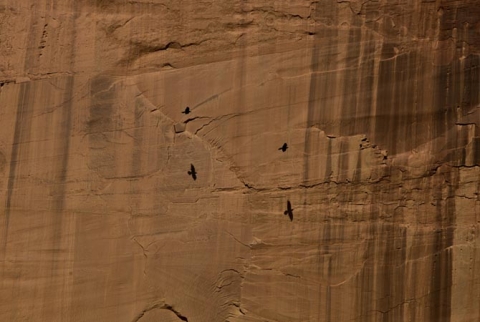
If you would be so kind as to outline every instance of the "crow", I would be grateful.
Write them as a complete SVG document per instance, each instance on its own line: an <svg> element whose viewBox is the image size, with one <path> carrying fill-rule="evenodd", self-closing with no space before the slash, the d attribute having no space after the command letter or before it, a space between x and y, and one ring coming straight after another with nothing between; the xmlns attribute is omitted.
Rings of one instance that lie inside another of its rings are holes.
<svg viewBox="0 0 480 322"><path fill-rule="evenodd" d="M193 164L191 164L190 171L187 172L189 176L190 174L195 181L197 178L197 173Z"/></svg>
<svg viewBox="0 0 480 322"><path fill-rule="evenodd" d="M287 202L287 209L288 210L284 211L284 215L288 215L288 216L292 222L293 220L293 210L294 210L291 205L291 203L288 199Z"/></svg>
<svg viewBox="0 0 480 322"><path fill-rule="evenodd" d="M280 151L285 152L288 148L288 147L287 143L285 143L277 150L282 150Z"/></svg>
<svg viewBox="0 0 480 322"><path fill-rule="evenodd" d="M189 114L191 111L189 107L187 106L184 111L180 112L184 114Z"/></svg>

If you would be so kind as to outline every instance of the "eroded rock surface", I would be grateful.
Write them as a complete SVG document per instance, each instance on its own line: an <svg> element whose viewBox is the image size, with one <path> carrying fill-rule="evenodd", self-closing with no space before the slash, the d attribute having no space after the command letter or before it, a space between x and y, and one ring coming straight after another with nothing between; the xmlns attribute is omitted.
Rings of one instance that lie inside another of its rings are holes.
<svg viewBox="0 0 480 322"><path fill-rule="evenodd" d="M302 1L246 0L242 1L104 0L0 0L0 168L3 205L0 224L0 321L286 321L478 321L480 317L480 141L480 4L479 0L451 1ZM191 163L197 170L197 180L187 174ZM293 220L283 215L290 200ZM289 147L285 152L277 150L286 141ZM181 114L188 105L192 112Z"/></svg>

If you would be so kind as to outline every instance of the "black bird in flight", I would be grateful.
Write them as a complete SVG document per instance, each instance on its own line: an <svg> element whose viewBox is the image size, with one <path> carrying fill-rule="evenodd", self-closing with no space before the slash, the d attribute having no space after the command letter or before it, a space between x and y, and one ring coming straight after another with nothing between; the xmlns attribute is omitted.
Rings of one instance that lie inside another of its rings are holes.
<svg viewBox="0 0 480 322"><path fill-rule="evenodd" d="M294 210L291 205L291 203L288 199L287 202L287 209L288 210L284 211L284 215L288 215L288 216L292 222L293 220L293 210Z"/></svg>
<svg viewBox="0 0 480 322"><path fill-rule="evenodd" d="M184 114L189 114L191 111L189 107L187 106L184 111L180 112Z"/></svg>
<svg viewBox="0 0 480 322"><path fill-rule="evenodd" d="M285 152L288 148L288 147L287 143L285 143L277 150L282 150L280 151Z"/></svg>
<svg viewBox="0 0 480 322"><path fill-rule="evenodd" d="M190 171L187 172L189 176L190 174L195 181L197 178L197 173L193 164L191 164Z"/></svg>

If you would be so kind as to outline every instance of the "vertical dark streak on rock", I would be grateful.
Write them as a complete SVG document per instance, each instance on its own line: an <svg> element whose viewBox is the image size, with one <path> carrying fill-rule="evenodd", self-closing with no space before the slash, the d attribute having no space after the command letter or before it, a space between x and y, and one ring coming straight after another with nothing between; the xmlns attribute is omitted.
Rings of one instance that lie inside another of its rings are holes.
<svg viewBox="0 0 480 322"><path fill-rule="evenodd" d="M398 152L397 148L398 140L399 124L402 118L402 115L399 115L399 98L402 93L399 93L399 72L398 67L400 64L399 58L398 56L389 61L387 61L389 78L387 81L390 87L390 94L385 98L389 101L385 101L384 107L385 109L384 113L388 116L388 124L385 130L388 136L387 145L390 153L394 155Z"/></svg>
<svg viewBox="0 0 480 322"><path fill-rule="evenodd" d="M376 104L378 116L375 119L375 137L379 142L380 146L381 145L387 146L387 142L391 142L391 140L393 129L390 129L390 121L389 117L386 123L385 120L388 116L384 115L389 115L385 109L390 105L389 99L393 97L393 82L389 79L390 75L391 66L391 61L381 61L379 64L379 70L378 93L376 98L377 102Z"/></svg>
<svg viewBox="0 0 480 322"><path fill-rule="evenodd" d="M398 223L392 223L387 223L382 225L383 245L382 243L383 253L383 259L381 267L383 271L379 276L381 280L377 282L379 296L383 299L380 303L378 310L382 312L382 321L387 322L402 321L404 316L405 296L405 286L411 284L406 278L406 254L405 250L406 244L406 228L400 227Z"/></svg>
<svg viewBox="0 0 480 322"><path fill-rule="evenodd" d="M143 127L144 123L142 118L143 112L145 107L137 101L135 104L133 111L134 115L134 129L133 150L132 161L131 168L132 166L131 172L132 171L131 175L134 176L140 175L142 171L142 153L143 131Z"/></svg>
<svg viewBox="0 0 480 322"><path fill-rule="evenodd" d="M381 261L379 266L382 271L378 277L380 279L377 284L377 293L381 300L378 308L376 309L382 311L382 322L389 322L392 311L389 310L395 306L394 299L395 293L390 292L395 288L392 286L397 278L400 279L400 277L391 276L394 269L393 262L393 245L395 236L394 232L395 228L392 224L381 224L381 236L383 236L383 242L381 246L383 255L383 260Z"/></svg>
<svg viewBox="0 0 480 322"><path fill-rule="evenodd" d="M313 41L313 45L311 61L311 72L309 93L308 102L308 108L305 135L304 146L303 183L306 184L308 183L309 175L309 161L311 145L311 127L315 124L316 106L317 96L316 94L318 89L319 81L319 77L321 77L317 72L320 70L319 65L319 60L320 48L316 34L315 35ZM317 12L317 4L314 4L312 11L316 14ZM315 33L319 32L319 28L315 25L314 29Z"/></svg>
<svg viewBox="0 0 480 322"><path fill-rule="evenodd" d="M404 90L405 95L404 98L404 102L402 112L406 114L404 126L404 140L402 140L404 149L409 150L415 147L415 139L417 136L415 132L415 116L416 112L415 99L416 92L415 84L416 60L416 56L415 52L410 52L412 53L405 54L405 65L406 63L405 70L406 75L403 81L406 82Z"/></svg>
<svg viewBox="0 0 480 322"><path fill-rule="evenodd" d="M21 85L16 115L14 135L11 154L10 163L9 176L7 186L7 195L5 209L5 232L3 249L4 251L4 260L7 258L6 249L8 241L8 233L10 221L11 207L13 192L15 184L18 158L19 158L21 138L25 130L30 131L31 118L29 118L27 114L29 110L30 82ZM35 53L33 49L27 47L24 64L24 69L26 73L30 72L30 66L34 60ZM30 28L28 32L27 41L28 44L34 44L36 24L30 24ZM36 22L37 18L35 10L35 6L32 6L32 20ZM24 123L28 121L28 125Z"/></svg>
<svg viewBox="0 0 480 322"><path fill-rule="evenodd" d="M338 179L340 181L344 181L350 179L348 178L349 156L349 144L344 141L341 141L340 145L338 163L339 174Z"/></svg>
<svg viewBox="0 0 480 322"><path fill-rule="evenodd" d="M71 124L72 104L72 100L74 81L74 76L68 77L64 99L67 102L62 109L61 123L56 126L59 130L55 140L60 143L58 148L62 156L59 164L55 164L55 169L52 169L56 175L56 185L58 186L58 190L56 191L53 206L56 217L54 223L54 230L53 247L61 248L61 233L63 217L65 214L63 213L65 206L65 187L67 175L69 158L70 146Z"/></svg>
<svg viewBox="0 0 480 322"><path fill-rule="evenodd" d="M410 273L407 276L408 280L410 281L409 286L406 291L407 291L406 294L407 298L415 298L417 293L417 281L418 277L417 273L418 271L415 266L416 266L416 263L412 263L410 258L405 257L408 262L406 263L407 267L407 271ZM413 305L409 305L409 317L410 321L415 321L416 319L417 310L417 306L415 302L413 302Z"/></svg>
<svg viewBox="0 0 480 322"><path fill-rule="evenodd" d="M407 120L410 114L409 109L412 107L406 105L405 98L411 94L407 92L407 88L406 84L407 80L405 75L410 68L411 68L408 63L408 55L403 54L396 56L394 65L395 69L394 78L394 94L390 120L392 121L391 125L394 127L389 129L392 131L393 137L391 142L392 146L392 153L394 154L398 151L406 151L407 148L405 139L406 135L406 130L408 126Z"/></svg>
<svg viewBox="0 0 480 322"><path fill-rule="evenodd" d="M315 33L313 41L313 45L311 61L311 68L310 85L308 95L308 107L306 124L305 129L304 147L303 172L303 184L306 185L308 184L309 172L309 164L311 143L310 132L314 122L315 96L315 90L317 86L318 79L318 75L315 73L319 70L318 65L319 65L317 56L318 56L320 51ZM303 206L307 209L307 192L308 191L304 191L303 198ZM317 4L314 4L312 9L315 15L317 12ZM314 27L314 31L316 34L318 28L315 23ZM305 209L305 217L307 217L307 211ZM321 296L321 292L319 292L319 297Z"/></svg>
<svg viewBox="0 0 480 322"><path fill-rule="evenodd" d="M56 155L61 155L59 162L55 160L52 171L55 176L55 191L53 203L53 228L52 249L66 249L67 259L63 255L56 252L52 252L52 263L51 274L52 284L60 284L55 292L60 293L57 298L60 302L59 306L60 310L57 314L57 318L64 320L66 316L64 313L72 308L66 304L71 294L66 294L69 281L67 279L69 275L67 268L70 263L68 257L74 250L68 248L71 231L64 231L65 222L69 223L72 219L70 214L65 211L66 207L66 191L71 145L73 100L75 83L75 75L67 77L65 83L65 90L63 100L65 103L61 109L61 113L60 122L56 124L56 128L54 140L55 151L60 152ZM71 46L69 55L70 66L70 70L74 70L75 54L76 28L75 23L77 16L77 6L74 0L71 9L73 13L67 25L71 30L69 42ZM53 6L57 7L57 1L53 1ZM55 279L61 280L55 283ZM65 240L62 236L66 236Z"/></svg>
<svg viewBox="0 0 480 322"><path fill-rule="evenodd" d="M406 251L407 245L407 229L403 224L405 223L404 219L403 208L393 209L393 227L394 232L393 237L393 241L390 249L388 249L393 255L393 266L390 272L391 281L389 286L390 292L393 296L393 301L394 309L390 311L392 312L390 321L404 320L406 307L408 310L407 295L407 291L410 285L412 284L408 277Z"/></svg>
<svg viewBox="0 0 480 322"><path fill-rule="evenodd" d="M415 115L415 122L414 131L416 135L414 138L414 145L417 146L421 144L430 139L430 133L424 128L431 117L427 112L428 111L427 102L428 93L426 93L425 89L429 74L429 72L426 67L427 62L425 60L421 55L418 55L416 59L416 70L415 74L416 84L416 89L415 96L416 94Z"/></svg>
<svg viewBox="0 0 480 322"><path fill-rule="evenodd" d="M106 75L97 75L90 81L90 92L91 102L89 108L89 118L87 128L90 148L89 155L89 167L96 169L106 177L115 177L117 169L115 162L116 161L114 157L105 158L105 154L112 153L110 149L105 149L97 150L92 148L109 141L106 138L106 131L112 132L116 129L114 122L115 115L113 109L113 102L115 98L116 89L113 84L115 80L111 77Z"/></svg>
<svg viewBox="0 0 480 322"><path fill-rule="evenodd" d="M446 92L446 107L449 111L454 113L453 115L454 121L456 118L456 114L457 102L459 102L459 96L458 98L460 92L458 87L459 85L459 81L458 77L459 71L459 60L454 60L450 66L447 85Z"/></svg>
<svg viewBox="0 0 480 322"><path fill-rule="evenodd" d="M464 78L465 78L464 82L465 86L464 93L465 101L461 103L465 104L465 110L462 112L466 113L473 107L477 106L480 102L480 75L479 71L480 65L480 55L471 55L466 58L465 67Z"/></svg>
<svg viewBox="0 0 480 322"><path fill-rule="evenodd" d="M239 54L235 68L235 75L233 83L233 87L238 89L238 97L233 99L236 105L236 109L239 113L243 113L245 111L246 91L244 88L247 82L247 74L248 68L247 64L248 60L248 35L246 34L242 38L243 42L238 42L238 50ZM246 133L245 129L244 122L235 123L233 137L241 137L245 133ZM246 4L244 0L241 0L240 3L241 15L242 19L247 19L247 15ZM249 158L248 166L252 168L256 165L251 165L251 158ZM245 153L253 154L251 150ZM234 151L237 153L239 151Z"/></svg>
<svg viewBox="0 0 480 322"><path fill-rule="evenodd" d="M373 299L374 289L373 291L374 283L374 275L375 269L374 269L376 253L376 239L371 237L377 236L377 224L370 224L365 228L367 229L366 234L368 237L365 243L367 242L365 254L365 263L361 271L357 276L356 281L356 289L360 291L355 294L355 312L354 316L358 317L358 322L369 321L369 313L370 315L374 303ZM373 208L373 201L371 204L371 212L374 213Z"/></svg>
<svg viewBox="0 0 480 322"><path fill-rule="evenodd" d="M310 167L310 157L313 151L312 141L313 139L312 135L317 135L317 131L312 131L314 126L318 126L321 128L327 117L334 112L333 106L328 106L328 102L327 97L334 97L333 93L328 92L335 89L334 85L336 73L322 73L322 71L330 69L332 55L326 55L326 52L336 51L337 35L337 31L323 28L320 26L315 25L314 30L313 44L311 62L311 73L309 90L308 95L308 107L304 143L303 176L303 184L308 185L312 175ZM322 15L326 15L330 17L336 17L335 12L329 12L325 13L321 4L316 3L312 3L312 11L316 21L323 19ZM329 150L326 157L327 161L325 177L328 182L330 179L332 166L331 163L331 150L332 152L331 140L329 140ZM306 206L308 197L306 191L304 193L304 206Z"/></svg>
<svg viewBox="0 0 480 322"><path fill-rule="evenodd" d="M29 131L31 120L28 115L29 110L30 84L28 81L20 86L15 124L10 161L7 189L7 194L5 208L5 228L3 246L4 261L7 256L6 249L8 242L8 235L10 220L12 202L13 194L15 186L16 174L21 146L21 137L25 134L25 130Z"/></svg>
<svg viewBox="0 0 480 322"><path fill-rule="evenodd" d="M474 74L475 76L471 83L472 89L473 87L472 94L472 106L477 106L477 109L480 102L480 55L476 55L474 56L475 60Z"/></svg>
<svg viewBox="0 0 480 322"><path fill-rule="evenodd" d="M405 302L407 299L407 289L412 283L408 280L407 259L407 227L399 227L399 237L396 241L395 245L395 250L398 254L397 257L398 259L396 263L397 271L395 277L400 276L400 278L395 280L399 282L399 287L401 291L397 297L397 301L404 303L399 306L399 314L395 318L400 320L404 319L405 313Z"/></svg>
<svg viewBox="0 0 480 322"><path fill-rule="evenodd" d="M326 164L325 168L324 181L329 182L330 182L330 180L332 172L332 139L329 139L328 141L328 145L326 159Z"/></svg>
<svg viewBox="0 0 480 322"><path fill-rule="evenodd" d="M354 171L352 181L355 183L359 183L361 182L362 164L362 150L360 149L359 148L358 153L356 167Z"/></svg>
<svg viewBox="0 0 480 322"><path fill-rule="evenodd" d="M74 75L67 78L64 101L68 102L62 109L61 123L57 125L60 131L57 136L56 141L60 143L59 148L62 154L59 164L55 164L54 173L59 173L55 181L58 188L55 193L55 197L53 203L53 213L54 219L52 245L52 249L63 249L68 245L68 241L63 240L62 235L66 235L70 239L70 232L64 230L64 222L71 220L70 215L65 212L65 203L67 176L70 153L72 118L72 112L74 80ZM62 282L60 287L61 293L59 296L62 305L59 306L63 309L58 314L62 317L65 309L67 309L64 304L70 294L65 294L65 289L67 281L65 280L68 273L65 269L65 264L69 259L57 258L64 255L54 252L52 254L52 264L51 275L52 281L57 277L62 277ZM72 250L67 249L67 253Z"/></svg>
<svg viewBox="0 0 480 322"><path fill-rule="evenodd" d="M371 35L367 34L369 38L365 41L366 43L363 53L363 74L360 80L359 79L360 84L359 88L360 92L359 101L357 105L357 114L362 116L358 122L357 120L354 133L370 132L369 133L371 137L370 125L373 121L375 115L373 111L371 111L373 104L374 81L375 77L374 72L375 62L372 56L373 56L374 46L370 44L374 42ZM368 118L363 118L364 114L368 116Z"/></svg>
<svg viewBox="0 0 480 322"><path fill-rule="evenodd" d="M433 117L434 133L431 134L435 138L445 138L444 144L448 144L447 138L444 134L449 128L447 124L448 120L446 117L447 110L446 101L446 95L447 79L448 67L444 66L439 66L435 68L434 77L435 86L434 88L432 101L433 101L432 107Z"/></svg>
<svg viewBox="0 0 480 322"><path fill-rule="evenodd" d="M436 230L433 239L433 247L432 252L433 256L432 265L432 277L430 289L430 321L449 322L451 318L452 272L453 263L452 262L452 250L454 234L455 216L455 192L458 187L458 177L456 169L444 176L448 176L447 187L444 187L445 182L436 182L434 199L436 203ZM446 198L444 196L444 189L448 191Z"/></svg>
<svg viewBox="0 0 480 322"><path fill-rule="evenodd" d="M353 135L358 121L363 119L356 114L357 106L357 83L361 77L362 70L359 68L346 68L343 84L343 98L341 109L341 115L346 117L340 125L340 131L341 135L347 135L345 136ZM351 60L360 59L360 48L359 43L362 41L360 28L349 29L349 33L346 57L347 67ZM355 64L351 63L352 67Z"/></svg>
<svg viewBox="0 0 480 322"><path fill-rule="evenodd" d="M320 56L322 49L319 42L322 36L330 31L320 28L315 23L314 30L315 34L313 38L313 44L311 60L311 68L310 85L308 95L308 107L304 143L303 178L303 184L308 185L310 177L310 158L312 146L312 128L318 121L322 122L324 120L318 120L320 115L327 112L321 110L329 107L319 106L318 102L327 86L327 82L324 82L325 89L321 90L321 79L330 75L325 76L317 72L321 71ZM322 246L323 241L329 242L329 225L325 225L323 232L319 229L318 231L319 251L321 255L326 250L323 248L329 246ZM323 316L329 316L330 309L331 294L327 288L327 297L325 305L326 314ZM318 8L318 3L312 3L312 11L316 21L320 14ZM322 303L322 290L325 285L319 284L318 297L318 303ZM325 263L325 258L320 255L319 258L318 269L322 270ZM304 191L303 201L305 209L307 204L307 190ZM322 312L319 312L318 320L323 320L321 318ZM326 159L330 160L331 156L329 152ZM331 149L331 145L329 141L329 149ZM322 272L318 271L320 277ZM327 279L327 286L330 282ZM326 176L331 176L327 172ZM328 61L323 64L327 65Z"/></svg>
<svg viewBox="0 0 480 322"><path fill-rule="evenodd" d="M332 269L331 256L326 256L326 259L324 256L322 265L318 266L325 272L324 265L327 265L327 283L326 287L325 310L325 322L331 322L331 315L332 309L331 307L332 301L331 286L330 288L331 275ZM323 228L323 238L325 246L323 248L323 253L330 255L330 249L329 245L332 241L332 230L335 228L332 228L330 222L327 222ZM321 293L321 290L318 291Z"/></svg>

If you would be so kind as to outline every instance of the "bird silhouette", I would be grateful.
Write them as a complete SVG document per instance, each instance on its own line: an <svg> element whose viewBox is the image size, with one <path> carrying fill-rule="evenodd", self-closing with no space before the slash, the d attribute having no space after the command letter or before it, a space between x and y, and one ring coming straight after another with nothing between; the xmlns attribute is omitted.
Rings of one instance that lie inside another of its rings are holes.
<svg viewBox="0 0 480 322"><path fill-rule="evenodd" d="M292 222L293 220L293 210L294 210L291 205L291 203L288 199L287 201L287 210L284 211L284 215L288 215L288 217L289 217Z"/></svg>
<svg viewBox="0 0 480 322"><path fill-rule="evenodd" d="M288 148L288 147L287 143L285 143L277 150L282 150L280 151L285 152Z"/></svg>
<svg viewBox="0 0 480 322"><path fill-rule="evenodd" d="M191 111L189 107L187 106L184 111L180 112L184 114L189 114Z"/></svg>
<svg viewBox="0 0 480 322"><path fill-rule="evenodd" d="M195 181L197 178L197 173L193 164L191 164L190 171L187 172L189 176L190 174Z"/></svg>

